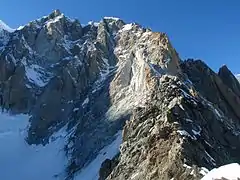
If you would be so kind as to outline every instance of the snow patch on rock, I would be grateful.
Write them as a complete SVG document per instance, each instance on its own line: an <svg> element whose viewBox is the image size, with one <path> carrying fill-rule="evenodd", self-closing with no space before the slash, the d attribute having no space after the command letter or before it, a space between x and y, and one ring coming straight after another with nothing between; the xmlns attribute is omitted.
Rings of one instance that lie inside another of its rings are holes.
<svg viewBox="0 0 240 180"><path fill-rule="evenodd" d="M44 87L49 81L50 79L50 75L45 73L45 70L41 67L35 64L32 65L26 66L25 67L26 75L29 81L34 84L40 87Z"/></svg>
<svg viewBox="0 0 240 180"><path fill-rule="evenodd" d="M89 102L89 98L88 97L83 101L82 105L83 107L87 105Z"/></svg>
<svg viewBox="0 0 240 180"><path fill-rule="evenodd" d="M197 138L189 133L185 130L179 130L177 131L181 136L188 137L189 137L193 140L197 140Z"/></svg>
<svg viewBox="0 0 240 180"><path fill-rule="evenodd" d="M133 24L131 23L132 24L127 24L123 26L123 28L118 32L128 31L132 29L133 28Z"/></svg>

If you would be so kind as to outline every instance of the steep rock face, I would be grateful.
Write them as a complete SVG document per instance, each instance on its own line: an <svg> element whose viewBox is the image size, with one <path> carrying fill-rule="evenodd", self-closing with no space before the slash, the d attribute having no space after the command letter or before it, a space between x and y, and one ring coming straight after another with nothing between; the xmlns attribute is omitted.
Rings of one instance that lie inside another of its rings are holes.
<svg viewBox="0 0 240 180"><path fill-rule="evenodd" d="M211 70L206 64L199 60L195 61L191 60L189 60L181 65L184 72L188 75L189 79L193 82L196 88L201 94L211 102L217 105L223 112L225 114L230 118L237 120L240 116L238 108L240 102L238 97L231 88L226 85L218 75ZM228 75L231 77L231 74Z"/></svg>
<svg viewBox="0 0 240 180"><path fill-rule="evenodd" d="M0 68L2 69L0 77L1 85L1 105L3 109L7 109L14 113L22 112L31 114L30 125L27 140L29 144L46 144L52 133L67 125L72 134L66 147L66 153L69 157L69 164L67 170L70 179L76 171L88 164L97 154L100 149L113 140L113 135L122 128L125 122L131 115L134 107L144 105L154 84L150 80L154 76L160 77L164 74L176 75L181 73L179 57L164 33L156 33L137 24L125 24L122 20L115 18L104 18L98 23L92 22L82 28L78 20L72 20L63 15L60 11L56 10L48 16L31 22L24 26L8 34L0 55Z"/></svg>
<svg viewBox="0 0 240 180"><path fill-rule="evenodd" d="M236 78L227 67L225 64L224 66L222 66L219 70L218 74L222 80L227 86L231 88L234 93L239 96L240 96L240 86L239 82Z"/></svg>
<svg viewBox="0 0 240 180"><path fill-rule="evenodd" d="M77 114L83 115L71 142L74 144L74 150L70 149L76 158L72 159L70 167L82 167L93 155L89 153L89 150L97 147L102 148L105 142L108 142L112 140L112 135L121 129L126 119L127 119L131 116L133 108L137 106L141 106L147 98L152 86L151 82L149 81L152 76L160 76L166 73L176 74L181 73L177 54L168 41L166 35L159 33L154 33L147 30L136 24L132 24L122 25L121 20L105 19L98 25L98 36L108 36L108 43L104 42L107 47L104 50L108 49L106 54L102 58L105 64L104 69L100 74L100 78L96 81L88 92L87 97L88 103L84 104L83 111L79 110ZM105 23L108 22L108 29L105 29L105 34L102 34L102 23ZM111 29L116 22L122 27L118 28L118 32ZM158 53L153 53L154 48L159 49ZM76 170L75 168L70 169L70 174ZM95 132L91 134L85 132L90 132L94 129ZM148 57L149 53L153 56ZM87 141L88 139L92 139L92 141ZM110 43L112 46L108 47Z"/></svg>

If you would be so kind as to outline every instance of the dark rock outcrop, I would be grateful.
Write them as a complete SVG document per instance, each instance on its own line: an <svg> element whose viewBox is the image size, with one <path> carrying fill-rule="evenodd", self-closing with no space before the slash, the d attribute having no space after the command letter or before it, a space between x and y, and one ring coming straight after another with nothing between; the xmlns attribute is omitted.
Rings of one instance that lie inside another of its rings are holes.
<svg viewBox="0 0 240 180"><path fill-rule="evenodd" d="M239 100L239 96L233 92L233 90L225 84L219 76L215 73L203 62L199 60L195 61L191 60L189 60L182 64L182 68L184 72L188 75L189 78L193 83L196 88L202 95L204 97L211 102L218 106L223 112L226 115L230 118L237 120L240 118L240 113L238 109L238 106L240 102Z"/></svg>
<svg viewBox="0 0 240 180"><path fill-rule="evenodd" d="M116 167L119 162L119 154L117 155L112 159L110 160L111 159L107 159L103 162L99 171L99 180L104 180L111 174L112 170Z"/></svg>
<svg viewBox="0 0 240 180"><path fill-rule="evenodd" d="M218 74L220 78L221 78L224 83L225 84L237 95L240 97L240 84L236 77L235 77L227 67L225 64L224 66L222 66L219 70Z"/></svg>

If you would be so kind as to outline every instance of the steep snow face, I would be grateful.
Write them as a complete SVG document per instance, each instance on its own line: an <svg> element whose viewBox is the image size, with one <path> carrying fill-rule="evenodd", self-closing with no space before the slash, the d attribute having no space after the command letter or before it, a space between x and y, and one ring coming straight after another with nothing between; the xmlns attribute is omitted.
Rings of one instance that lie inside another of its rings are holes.
<svg viewBox="0 0 240 180"><path fill-rule="evenodd" d="M9 27L9 26L5 24L1 19L0 22L0 32L2 29L8 31L8 32L12 32L16 30Z"/></svg>
<svg viewBox="0 0 240 180"><path fill-rule="evenodd" d="M122 131L119 131L116 135L116 139L109 145L105 147L101 150L96 158L86 167L82 169L78 175L76 175L75 180L98 180L99 178L99 170L101 166L102 163L107 159L112 159L119 151L120 144L122 143Z"/></svg>
<svg viewBox="0 0 240 180"><path fill-rule="evenodd" d="M240 165L236 163L232 163L232 164L225 165L218 168L216 168L210 171L207 175L202 178L202 180L207 180L220 179L237 180L240 178Z"/></svg>
<svg viewBox="0 0 240 180"><path fill-rule="evenodd" d="M0 179L33 179L37 180L44 179L49 180L58 179L63 176L64 168L66 161L65 155L63 149L65 142L66 134L64 129L55 134L51 138L50 143L45 146L40 145L38 146L30 146L26 143L25 138L26 132L28 128L28 121L29 117L26 115L16 115L14 116L7 113L0 113L0 144L2 145L0 149Z"/></svg>
<svg viewBox="0 0 240 180"><path fill-rule="evenodd" d="M235 75L238 81L240 81L240 74L236 74L238 75Z"/></svg>

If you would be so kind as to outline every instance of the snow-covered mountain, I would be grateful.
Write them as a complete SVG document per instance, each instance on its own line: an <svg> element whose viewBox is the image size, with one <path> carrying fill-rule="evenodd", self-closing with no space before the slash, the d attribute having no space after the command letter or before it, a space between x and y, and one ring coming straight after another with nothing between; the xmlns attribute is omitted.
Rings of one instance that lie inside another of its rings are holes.
<svg viewBox="0 0 240 180"><path fill-rule="evenodd" d="M84 26L77 20L69 18L57 10L48 15L33 21L13 31L9 30L5 24L0 39L0 102L3 112L0 116L0 143L7 144L0 152L0 165L6 164L4 168L0 168L0 179L58 179L93 180L98 179L131 180L156 179L201 179L207 171L222 165L239 161L240 103L240 86L236 79L226 66L221 67L218 74L214 73L206 64L199 60L190 60L182 61L173 47L165 33L153 32L136 23L126 23L121 19L107 16L98 22L91 22ZM11 167L11 162L18 162Z"/></svg>
<svg viewBox="0 0 240 180"><path fill-rule="evenodd" d="M12 32L16 30L9 27L9 26L5 24L1 19L0 22L0 31L3 30L10 32Z"/></svg>

